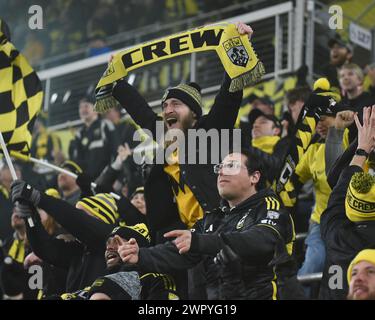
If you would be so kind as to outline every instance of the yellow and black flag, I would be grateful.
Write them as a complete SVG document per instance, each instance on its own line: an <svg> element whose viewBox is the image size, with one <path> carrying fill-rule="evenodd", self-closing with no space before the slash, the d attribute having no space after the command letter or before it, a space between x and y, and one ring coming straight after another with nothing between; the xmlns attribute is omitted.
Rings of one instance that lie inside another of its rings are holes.
<svg viewBox="0 0 375 320"><path fill-rule="evenodd" d="M28 154L30 150L33 125L37 115L41 108L43 99L43 93L41 83L36 73L29 64L26 59L14 46L10 41L10 37L9 30L5 22L0 19L0 130L9 149Z"/></svg>

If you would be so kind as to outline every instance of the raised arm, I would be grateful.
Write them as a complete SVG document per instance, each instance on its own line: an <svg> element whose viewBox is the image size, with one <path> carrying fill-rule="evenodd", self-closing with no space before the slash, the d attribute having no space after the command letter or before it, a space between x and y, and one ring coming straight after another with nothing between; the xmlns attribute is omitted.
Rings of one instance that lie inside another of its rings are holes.
<svg viewBox="0 0 375 320"><path fill-rule="evenodd" d="M65 201L52 197L38 191L23 181L17 180L12 185L12 201L14 202L21 200L34 205L46 211L50 215L64 228L75 237L90 248L92 250L96 250L104 248L107 237L112 230L112 226L105 223L87 214L83 211L77 209Z"/></svg>
<svg viewBox="0 0 375 320"><path fill-rule="evenodd" d="M20 212L25 218L27 238L34 253L44 261L52 265L66 269L69 267L72 257L76 256L79 251L79 247L78 243L67 242L61 239L57 239L48 234L42 224L38 213L34 207L30 205L25 204L19 206ZM31 218L32 223L29 222Z"/></svg>
<svg viewBox="0 0 375 320"><path fill-rule="evenodd" d="M326 239L333 236L335 231L347 218L345 212L345 199L351 178L355 172L362 172L367 158L365 155L360 155L354 154L349 166L344 169L341 174L337 184L334 188L329 200L327 208L323 213L321 217L321 231L323 239ZM355 120L358 131L358 146L357 150L359 149L363 150L369 154L375 149L375 106L364 108L363 115L363 124L360 123L357 115L355 115Z"/></svg>

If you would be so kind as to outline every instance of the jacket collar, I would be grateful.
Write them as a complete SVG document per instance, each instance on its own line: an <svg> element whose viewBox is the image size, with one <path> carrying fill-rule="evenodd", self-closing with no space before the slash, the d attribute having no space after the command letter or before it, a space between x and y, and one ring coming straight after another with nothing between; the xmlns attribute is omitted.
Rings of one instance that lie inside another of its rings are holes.
<svg viewBox="0 0 375 320"><path fill-rule="evenodd" d="M265 197L270 196L275 196L275 194L272 189L267 188L259 191L253 195L236 206L231 208L230 207L227 201L224 199L221 200L220 209L223 213L228 214L228 213L240 211L250 209L256 206L261 202L263 202Z"/></svg>

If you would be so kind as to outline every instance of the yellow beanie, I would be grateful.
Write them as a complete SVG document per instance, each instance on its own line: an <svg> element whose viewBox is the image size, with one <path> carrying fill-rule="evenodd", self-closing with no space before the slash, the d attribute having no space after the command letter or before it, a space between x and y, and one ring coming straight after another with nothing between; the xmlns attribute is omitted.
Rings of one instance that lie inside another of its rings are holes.
<svg viewBox="0 0 375 320"><path fill-rule="evenodd" d="M115 224L119 216L117 211L117 207L115 199L108 193L100 193L93 196L84 198L76 203L79 204L88 211L94 216L98 218L104 222L108 224Z"/></svg>
<svg viewBox="0 0 375 320"><path fill-rule="evenodd" d="M375 220L375 177L374 177L367 173L361 172L357 172L352 176L347 193L345 201L345 209L347 217L352 221L355 222Z"/></svg>
<svg viewBox="0 0 375 320"><path fill-rule="evenodd" d="M375 249L366 249L361 251L360 251L354 259L353 259L348 268L347 275L347 279L349 284L350 283L352 276L352 270L354 266L358 263L362 261L366 261L375 265Z"/></svg>
<svg viewBox="0 0 375 320"><path fill-rule="evenodd" d="M45 193L46 194L55 198L60 199L61 199L61 197L58 191L59 190L57 190L53 188L50 188L46 190Z"/></svg>

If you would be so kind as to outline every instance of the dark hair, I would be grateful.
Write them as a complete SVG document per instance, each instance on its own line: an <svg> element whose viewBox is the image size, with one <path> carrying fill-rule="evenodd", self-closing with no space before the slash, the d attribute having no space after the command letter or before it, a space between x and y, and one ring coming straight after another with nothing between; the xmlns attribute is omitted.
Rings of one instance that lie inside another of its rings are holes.
<svg viewBox="0 0 375 320"><path fill-rule="evenodd" d="M262 162L259 156L248 148L241 148L241 150L239 151L242 155L246 156L247 160L245 162L245 166L247 167L248 173L249 175L255 172L256 171L260 172L260 178L255 188L258 191L263 189L266 188L266 182L267 180L265 170ZM237 153L239 152L235 150L231 150L229 154L233 153Z"/></svg>
<svg viewBox="0 0 375 320"><path fill-rule="evenodd" d="M86 102L93 104L95 104L95 98L91 95L86 95L82 97L81 97L79 101L79 103Z"/></svg>
<svg viewBox="0 0 375 320"><path fill-rule="evenodd" d="M292 104L298 101L302 101L305 102L311 93L311 89L308 87L300 87L292 89L286 92L286 99L288 104Z"/></svg>

